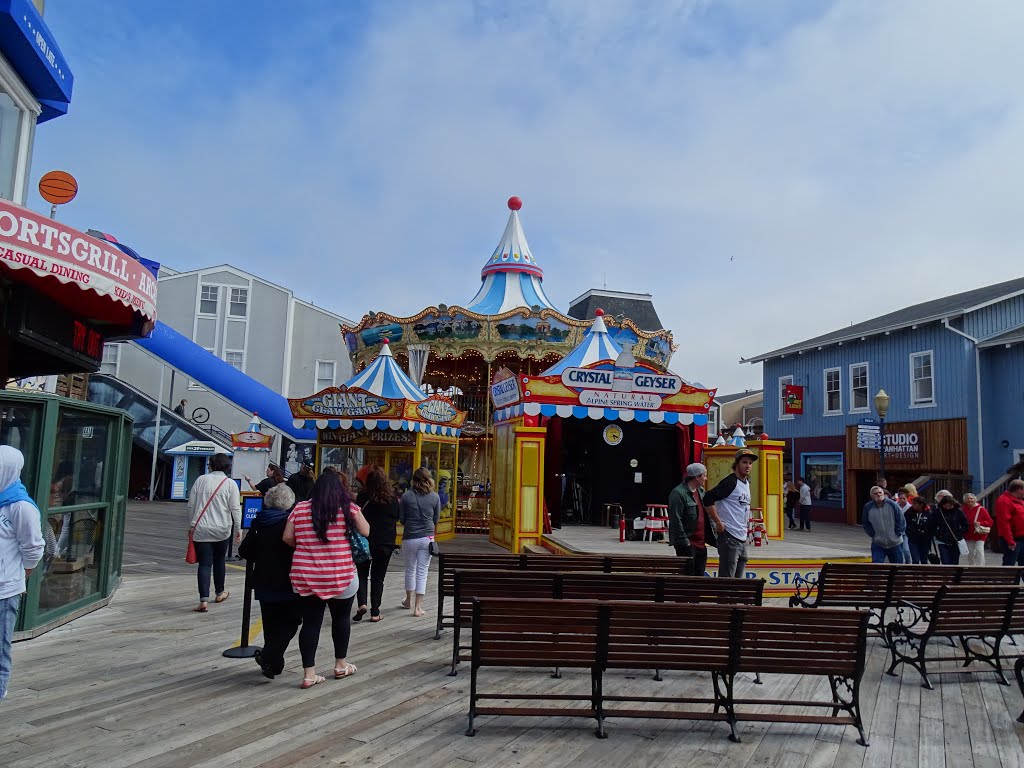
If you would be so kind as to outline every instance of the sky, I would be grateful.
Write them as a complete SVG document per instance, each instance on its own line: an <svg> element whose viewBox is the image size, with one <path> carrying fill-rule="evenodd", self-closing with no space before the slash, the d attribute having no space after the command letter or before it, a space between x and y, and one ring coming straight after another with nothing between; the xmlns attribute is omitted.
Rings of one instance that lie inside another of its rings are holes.
<svg viewBox="0 0 1024 768"><path fill-rule="evenodd" d="M915 303L1021 276L1021 180L1024 176L1024 48L1019 42L1024 6L1019 0L895 0L891 2L778 0L420 0L276 0L48 0L45 18L76 78L70 113L37 127L32 176L60 168L76 175L81 192L58 216L73 227L101 229L177 271L229 263L292 289L296 295L354 320L371 310L406 316L436 303L467 304L479 286L479 272L504 231L509 195L522 197L521 220L550 297L560 310L591 287L648 293L678 346L672 370L724 393L761 387L761 367L738 361ZM43 212L48 207L33 190L28 205Z"/></svg>

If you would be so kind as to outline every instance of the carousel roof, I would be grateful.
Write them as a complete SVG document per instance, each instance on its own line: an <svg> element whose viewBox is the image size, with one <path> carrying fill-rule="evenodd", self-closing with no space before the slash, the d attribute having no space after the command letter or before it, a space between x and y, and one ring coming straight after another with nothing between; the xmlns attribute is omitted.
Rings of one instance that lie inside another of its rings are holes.
<svg viewBox="0 0 1024 768"><path fill-rule="evenodd" d="M404 399L418 402L426 399L426 395L420 390L396 362L391 352L389 342L385 339L378 355L369 366L345 383L347 388L359 388L381 397L389 399Z"/></svg>
<svg viewBox="0 0 1024 768"><path fill-rule="evenodd" d="M556 308L546 295L542 286L543 272L531 251L518 216L523 203L519 197L511 197L508 202L510 213L508 221L500 242L481 272L482 286L466 308L480 314L491 315L498 314L520 307Z"/></svg>
<svg viewBox="0 0 1024 768"><path fill-rule="evenodd" d="M586 333L580 344L555 365L543 372L541 376L558 375L568 368L584 367L606 360L615 361L622 351L621 347L613 340L608 332L603 320L604 310L596 309L595 318L592 326Z"/></svg>

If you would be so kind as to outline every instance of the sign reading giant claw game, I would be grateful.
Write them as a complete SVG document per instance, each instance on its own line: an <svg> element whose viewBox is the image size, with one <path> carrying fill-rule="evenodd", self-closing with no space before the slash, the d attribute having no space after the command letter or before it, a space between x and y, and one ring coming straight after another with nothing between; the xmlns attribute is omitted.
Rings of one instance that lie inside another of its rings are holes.
<svg viewBox="0 0 1024 768"><path fill-rule="evenodd" d="M451 423L457 417L457 410L451 402L438 398L429 398L417 404L416 409L417 414L422 420L443 424Z"/></svg>
<svg viewBox="0 0 1024 768"><path fill-rule="evenodd" d="M358 388L332 387L300 401L291 401L293 416L297 418L323 419L327 418L348 419L370 417L397 417L400 411L400 406L403 401L392 401Z"/></svg>

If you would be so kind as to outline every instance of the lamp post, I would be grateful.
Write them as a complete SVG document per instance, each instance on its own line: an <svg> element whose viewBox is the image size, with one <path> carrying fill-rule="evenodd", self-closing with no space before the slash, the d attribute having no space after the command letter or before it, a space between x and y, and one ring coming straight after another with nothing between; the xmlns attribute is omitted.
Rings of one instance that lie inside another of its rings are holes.
<svg viewBox="0 0 1024 768"><path fill-rule="evenodd" d="M885 393L884 389L880 389L874 398L874 405L880 421L880 437L879 460L879 479L885 478L885 419L890 403L890 397Z"/></svg>

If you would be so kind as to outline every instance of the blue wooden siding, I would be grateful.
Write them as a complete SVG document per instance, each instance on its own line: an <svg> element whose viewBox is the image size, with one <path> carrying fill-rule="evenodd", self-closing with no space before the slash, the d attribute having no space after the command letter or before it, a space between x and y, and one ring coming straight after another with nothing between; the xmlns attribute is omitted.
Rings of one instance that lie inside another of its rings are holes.
<svg viewBox="0 0 1024 768"><path fill-rule="evenodd" d="M963 319L962 330L975 338L982 339L994 336L1024 325L1024 296L1017 296L979 310L968 315Z"/></svg>
<svg viewBox="0 0 1024 768"><path fill-rule="evenodd" d="M912 330L895 332L888 336L868 337L865 341L847 342L841 346L831 345L822 349L763 362L765 429L773 438L810 437L844 434L846 426L874 414L873 398L879 389L885 389L891 399L887 421L930 420L969 417L976 412L973 344L936 322ZM911 408L910 354L930 350L933 354L933 384L936 406ZM862 362L869 363L868 399L870 412L850 413L850 365ZM794 376L793 384L805 386L804 415L780 419L779 377ZM825 415L824 370L839 366L842 398L842 415Z"/></svg>
<svg viewBox="0 0 1024 768"><path fill-rule="evenodd" d="M994 482L1013 462L1013 449L1024 450L1024 346L1016 345L1008 349L1001 347L982 350L982 398L983 438L985 461L985 472L984 485ZM1004 439L1010 444L1004 449L1001 444Z"/></svg>

